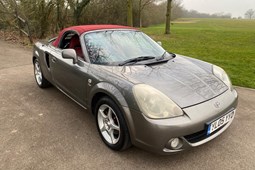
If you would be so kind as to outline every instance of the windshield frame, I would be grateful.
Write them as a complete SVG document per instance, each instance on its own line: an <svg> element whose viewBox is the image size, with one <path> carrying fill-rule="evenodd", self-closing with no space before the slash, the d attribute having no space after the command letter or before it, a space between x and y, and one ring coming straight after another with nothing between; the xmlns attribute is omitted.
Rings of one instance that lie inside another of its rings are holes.
<svg viewBox="0 0 255 170"><path fill-rule="evenodd" d="M99 32L112 31L127 31L140 32L146 36L152 41L156 43L158 42L155 41L149 36L143 32L139 30L134 28L135 29L130 29L126 28L128 29L104 29L89 31L84 33L80 36L83 41L81 41L81 45L85 47L85 52L84 50L85 55L88 60L90 64L96 65L107 66L119 66L119 63L121 62L112 62L109 64L103 63L101 64L97 63L93 63L91 62L87 47L85 40L85 37L87 34ZM161 47L164 51L168 53L163 47ZM144 63L143 61L141 64ZM159 43L158 45L160 46ZM137 65L139 64L134 64ZM171 54L170 52L169 54Z"/></svg>

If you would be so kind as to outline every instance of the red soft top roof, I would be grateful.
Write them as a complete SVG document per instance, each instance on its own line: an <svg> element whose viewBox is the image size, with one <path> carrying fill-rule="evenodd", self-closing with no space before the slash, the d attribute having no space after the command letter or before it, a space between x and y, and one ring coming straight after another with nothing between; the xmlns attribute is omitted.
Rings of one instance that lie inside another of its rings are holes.
<svg viewBox="0 0 255 170"><path fill-rule="evenodd" d="M63 29L59 34L57 38L52 44L53 46L57 47L59 44L61 38L66 31L71 31L71 30L76 32L80 35L86 32L98 30L109 29L129 29L136 30L136 28L126 26L116 25L81 25L79 26L74 26Z"/></svg>

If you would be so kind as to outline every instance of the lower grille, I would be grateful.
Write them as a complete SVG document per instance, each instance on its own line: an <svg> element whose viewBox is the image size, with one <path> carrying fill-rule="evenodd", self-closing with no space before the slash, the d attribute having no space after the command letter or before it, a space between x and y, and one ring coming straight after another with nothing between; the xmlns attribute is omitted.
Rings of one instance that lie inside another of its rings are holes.
<svg viewBox="0 0 255 170"><path fill-rule="evenodd" d="M221 127L209 135L207 135L207 127L208 129L207 125L204 129L204 130L188 135L184 136L184 137L187 141L191 143L195 143L205 139L213 135L223 128L223 127L227 125L226 123L225 125Z"/></svg>

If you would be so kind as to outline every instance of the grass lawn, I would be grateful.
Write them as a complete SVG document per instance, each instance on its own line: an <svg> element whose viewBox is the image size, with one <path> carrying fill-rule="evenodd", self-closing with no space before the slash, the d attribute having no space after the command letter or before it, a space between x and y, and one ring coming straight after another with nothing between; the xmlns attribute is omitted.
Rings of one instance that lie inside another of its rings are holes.
<svg viewBox="0 0 255 170"><path fill-rule="evenodd" d="M155 41L161 41L165 49L172 52L196 58L209 62L224 68L229 75L234 85L252 88L255 88L255 20L242 20L220 19L181 19L173 23L171 33L170 35L164 35L164 24L141 29L146 33L152 37Z"/></svg>

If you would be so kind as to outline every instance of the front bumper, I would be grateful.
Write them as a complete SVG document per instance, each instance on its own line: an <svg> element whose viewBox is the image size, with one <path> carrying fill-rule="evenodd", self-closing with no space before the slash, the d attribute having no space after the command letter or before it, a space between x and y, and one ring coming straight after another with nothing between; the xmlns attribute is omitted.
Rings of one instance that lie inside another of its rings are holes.
<svg viewBox="0 0 255 170"><path fill-rule="evenodd" d="M236 109L238 101L238 96L235 90L231 91L229 90L217 97L203 103L190 107L183 109L185 114L182 116L173 118L165 119L149 119L139 112L131 109L132 120L128 120L130 133L131 137L132 143L136 146L149 151L161 154L167 154L177 152L197 146L205 143L211 140L216 137L227 129L232 122L232 120L218 130L210 135L201 136L206 130L206 123L216 119L231 111ZM183 144L181 148L177 149L171 149L168 143L172 138L177 138L181 139ZM220 102L220 106L216 107L215 106L216 101L218 105ZM197 137L196 135L201 135ZM195 136L195 140L193 140Z"/></svg>

